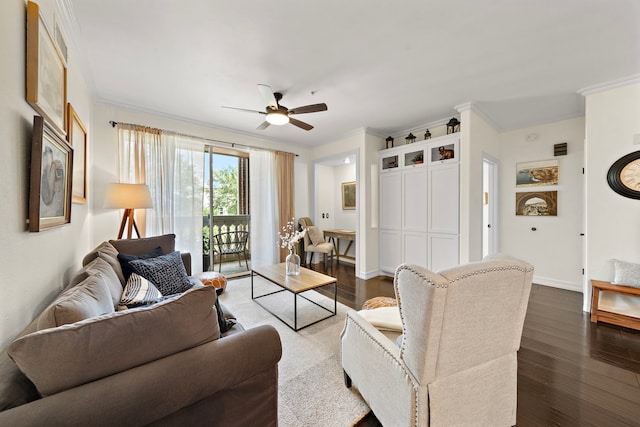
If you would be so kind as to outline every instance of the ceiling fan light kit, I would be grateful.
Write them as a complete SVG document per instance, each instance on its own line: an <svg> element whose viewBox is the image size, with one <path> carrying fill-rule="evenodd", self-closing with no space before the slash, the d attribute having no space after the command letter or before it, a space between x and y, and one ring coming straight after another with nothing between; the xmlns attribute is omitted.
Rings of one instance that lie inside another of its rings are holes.
<svg viewBox="0 0 640 427"><path fill-rule="evenodd" d="M289 123L290 121L287 110L283 107L279 107L277 111L270 111L266 113L266 121L273 125L283 125Z"/></svg>
<svg viewBox="0 0 640 427"><path fill-rule="evenodd" d="M282 94L277 92L273 92L270 87L266 85L258 84L258 88L267 104L265 111L261 111L239 108L222 106L223 108L234 109L240 111L255 113L265 115L265 121L256 128L259 130L264 130L270 125L283 125L289 123L304 130L309 131L314 128L312 125L290 117L290 115L318 112L328 110L327 105L323 103L308 105L292 109L289 109L279 104L279 102L282 98Z"/></svg>

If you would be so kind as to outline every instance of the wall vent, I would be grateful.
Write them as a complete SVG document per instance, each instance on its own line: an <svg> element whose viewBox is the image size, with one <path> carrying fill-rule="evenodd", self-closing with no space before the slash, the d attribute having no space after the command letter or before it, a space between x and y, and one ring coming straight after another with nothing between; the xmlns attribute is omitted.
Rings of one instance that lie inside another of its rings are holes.
<svg viewBox="0 0 640 427"><path fill-rule="evenodd" d="M564 143L555 144L554 146L554 156L560 156L567 155L567 143L566 142Z"/></svg>

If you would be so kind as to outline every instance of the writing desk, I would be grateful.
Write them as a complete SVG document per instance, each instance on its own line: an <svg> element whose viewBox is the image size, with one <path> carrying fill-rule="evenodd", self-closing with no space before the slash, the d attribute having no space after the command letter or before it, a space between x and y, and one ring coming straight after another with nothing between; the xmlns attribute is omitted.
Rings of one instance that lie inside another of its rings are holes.
<svg viewBox="0 0 640 427"><path fill-rule="evenodd" d="M323 235L326 241L327 237L330 242L334 244L336 255L336 262L339 263L340 256L343 256L343 258L352 259L356 258L347 255L348 252L352 244L356 238L356 233L354 230L336 229L332 229L330 230L324 230ZM339 244L340 240L346 240L349 242L342 255L340 251Z"/></svg>

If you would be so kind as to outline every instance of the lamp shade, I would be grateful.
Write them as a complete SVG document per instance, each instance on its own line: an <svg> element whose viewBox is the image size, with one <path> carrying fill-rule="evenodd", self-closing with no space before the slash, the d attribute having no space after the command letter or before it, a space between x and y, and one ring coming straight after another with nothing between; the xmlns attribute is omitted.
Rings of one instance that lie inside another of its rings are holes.
<svg viewBox="0 0 640 427"><path fill-rule="evenodd" d="M146 184L119 184L111 184L107 191L105 202L105 207L108 208L134 209L143 208L151 208L153 205L149 188Z"/></svg>

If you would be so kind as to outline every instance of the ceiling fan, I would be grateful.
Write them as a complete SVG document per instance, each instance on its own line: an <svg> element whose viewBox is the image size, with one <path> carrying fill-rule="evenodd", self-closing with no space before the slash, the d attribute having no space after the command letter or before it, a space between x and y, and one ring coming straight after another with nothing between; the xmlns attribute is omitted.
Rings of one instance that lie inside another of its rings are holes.
<svg viewBox="0 0 640 427"><path fill-rule="evenodd" d="M309 124L296 119L290 116L292 115L325 111L328 109L326 104L322 103L303 106L291 109L279 104L279 102L282 98L282 93L272 91L271 87L267 85L258 84L258 88L267 104L265 111L254 110L232 107L223 106L222 108L232 109L242 111L266 115L265 120L257 129L262 131L271 125L283 125L289 123L307 131L313 130L313 126Z"/></svg>

